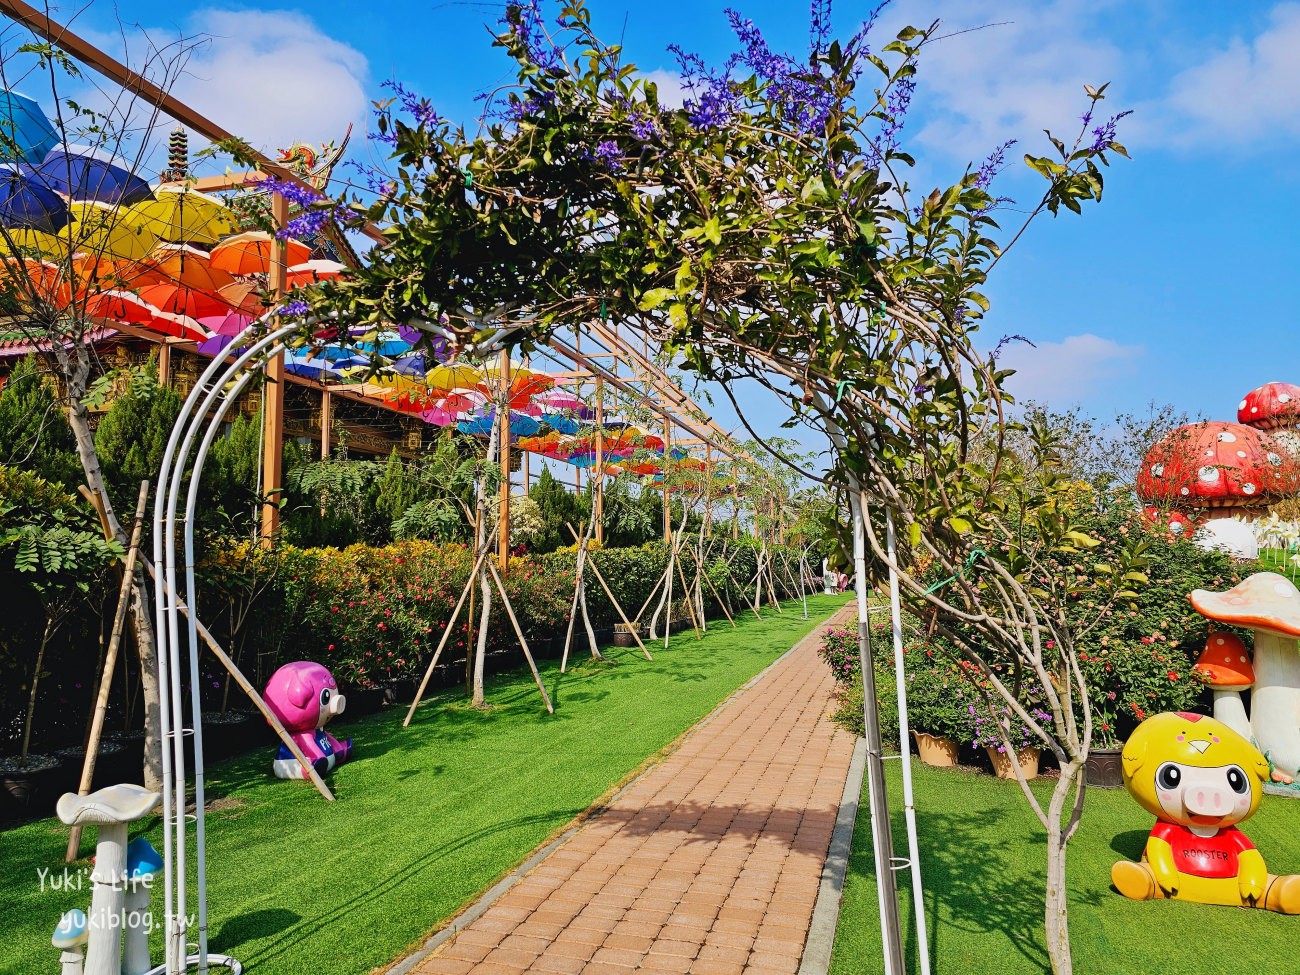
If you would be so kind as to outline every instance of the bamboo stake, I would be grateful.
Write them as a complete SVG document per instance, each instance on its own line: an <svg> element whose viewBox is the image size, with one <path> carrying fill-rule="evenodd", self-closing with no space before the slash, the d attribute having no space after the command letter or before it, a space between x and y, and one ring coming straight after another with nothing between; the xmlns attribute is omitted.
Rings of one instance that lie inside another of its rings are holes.
<svg viewBox="0 0 1300 975"><path fill-rule="evenodd" d="M227 670L238 685L249 697L271 726L282 742L300 764L317 790L327 801L334 801L334 796L314 767L288 733L279 719L267 706L261 696L247 680L232 659L228 656L202 622L195 618L194 623L199 636ZM175 601L180 612L189 619L190 615L188 605L175 593L169 594ZM153 578L153 565L147 561L143 564ZM162 584L154 577L155 585Z"/></svg>
<svg viewBox="0 0 1300 975"><path fill-rule="evenodd" d="M593 659L605 660L599 650L590 616L586 594L585 580L579 582L578 593L583 622ZM585 569L591 562L591 556L588 548L591 538L591 534L597 524L593 519L584 530L585 534L580 543L579 552L582 573L585 574Z"/></svg>
<svg viewBox="0 0 1300 975"><path fill-rule="evenodd" d="M491 545L487 542L480 550L465 587L455 607L451 618L441 638L410 707L403 722L403 727L408 727L427 687L439 658L449 639L461 609L472 588L478 580L478 575Z"/></svg>
<svg viewBox="0 0 1300 975"><path fill-rule="evenodd" d="M86 747L78 790L80 796L88 795L94 772L119 648L124 627L130 594L134 580L134 571L142 535L150 481L144 480L141 484L112 627ZM64 861L70 863L77 859L83 826L73 825Z"/></svg>
<svg viewBox="0 0 1300 975"><path fill-rule="evenodd" d="M581 539L574 538L580 543L575 568L575 591L573 596L562 654L561 673L565 673L567 669L567 661L575 628L580 594L582 589L584 562L583 556L584 552L581 546ZM586 527L585 523L583 530L585 535Z"/></svg>
<svg viewBox="0 0 1300 975"><path fill-rule="evenodd" d="M736 624L724 601L709 578L698 556L692 550L692 555L696 561L698 574L708 586L714 597L718 602L729 622L735 628Z"/></svg>
<svg viewBox="0 0 1300 975"><path fill-rule="evenodd" d="M694 603L694 598L686 582L680 559L676 561L677 574L682 585L683 593L687 606L688 612L697 641L703 639L696 615Z"/></svg>
<svg viewBox="0 0 1300 975"><path fill-rule="evenodd" d="M501 596L513 628L520 643L536 684L546 706L548 713L554 714L554 709L540 676L521 628L518 622L501 578L493 562L489 560L486 564Z"/></svg>
<svg viewBox="0 0 1300 975"><path fill-rule="evenodd" d="M639 623L635 624L629 620L625 612L601 573L593 557L589 557L589 563L591 568L602 588L616 610L621 620L627 627L633 638L644 654L647 660L654 660L639 636L637 629ZM566 526L576 539L577 535L572 526L566 522Z"/></svg>

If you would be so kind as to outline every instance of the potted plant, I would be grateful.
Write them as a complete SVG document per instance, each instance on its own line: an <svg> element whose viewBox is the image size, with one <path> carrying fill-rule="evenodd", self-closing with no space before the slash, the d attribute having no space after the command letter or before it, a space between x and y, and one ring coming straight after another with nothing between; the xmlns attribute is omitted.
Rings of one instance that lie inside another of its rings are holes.
<svg viewBox="0 0 1300 975"><path fill-rule="evenodd" d="M1025 779L1037 778L1040 754L1036 737L1009 705L999 700L990 699L968 707L968 725L973 746L986 749L996 775L1003 779L1016 779L1015 765L1019 764ZM1034 699L1042 700L1041 690L1026 688L1020 701L1035 721L1051 723L1052 718Z"/></svg>
<svg viewBox="0 0 1300 975"><path fill-rule="evenodd" d="M906 653L915 656L918 665L912 665L910 659L906 668L908 716L917 746L918 757L927 764L944 767L957 765L958 743L968 733L970 709L976 700L974 688L961 663L943 659L930 648L910 647Z"/></svg>

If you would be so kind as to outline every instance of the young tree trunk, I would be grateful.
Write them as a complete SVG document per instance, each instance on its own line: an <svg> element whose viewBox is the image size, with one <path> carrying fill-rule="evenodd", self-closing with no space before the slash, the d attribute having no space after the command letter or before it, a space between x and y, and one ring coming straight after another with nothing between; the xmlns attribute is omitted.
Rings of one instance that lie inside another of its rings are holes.
<svg viewBox="0 0 1300 975"><path fill-rule="evenodd" d="M1054 789L1048 811L1046 891L1045 904L1045 930L1048 953L1054 975L1072 975L1073 967L1068 925L1067 855L1069 824L1063 827L1062 819L1070 817L1066 805L1082 773L1082 763L1073 759L1062 764L1060 776Z"/></svg>
<svg viewBox="0 0 1300 975"><path fill-rule="evenodd" d="M480 623L473 668L472 703L473 707L485 707L484 675L487 637L491 613L491 592L487 572L484 568L480 573L479 583L482 601ZM475 552L481 551L487 542L489 527L487 496L487 479L485 475L479 481L476 493L476 517ZM486 454L486 463L490 465L496 462L498 455L498 426L494 425L490 436Z"/></svg>
<svg viewBox="0 0 1300 975"><path fill-rule="evenodd" d="M143 775L145 788L156 791L162 787L161 703L156 670L156 650L150 600L143 565L139 564L134 572L128 612L128 617L137 653L145 713L144 729L145 733ZM128 540L113 509L97 454L87 410L82 401L86 393L90 364L85 346L77 346L71 353L60 356L67 392L68 417L88 487L101 501L107 529L125 549Z"/></svg>
<svg viewBox="0 0 1300 975"><path fill-rule="evenodd" d="M45 652L55 628L55 623L52 617L47 616L34 667L31 683L29 689L29 699L24 724L24 729L20 754L20 762L25 762L29 752L37 694Z"/></svg>

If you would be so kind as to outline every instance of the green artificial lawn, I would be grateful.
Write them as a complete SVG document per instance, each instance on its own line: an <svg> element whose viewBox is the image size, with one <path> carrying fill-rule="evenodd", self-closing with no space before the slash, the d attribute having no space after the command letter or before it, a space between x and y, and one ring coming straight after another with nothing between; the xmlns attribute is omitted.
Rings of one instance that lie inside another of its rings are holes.
<svg viewBox="0 0 1300 975"><path fill-rule="evenodd" d="M281 782L270 775L272 752L252 753L213 768L209 776L208 853L211 950L232 954L256 975L359 975L404 953L682 733L846 602L847 596L818 596L808 598L810 619L804 620L795 601L757 621L751 612L734 631L724 619L712 624L702 643L688 630L650 648L655 660L648 663L637 649L611 651L612 663L583 661L561 676L554 661L541 669L557 713L547 716L528 670L488 679L489 712L472 710L457 691L442 692L421 707L410 729L402 729L403 707L330 727L340 738L353 737L356 757L329 777L338 801L326 804L306 782ZM55 972L59 953L49 943L55 925L65 909L88 906L90 890L41 891L39 868L61 873L68 829L53 818L0 832L0 973ZM162 851L157 824L142 832ZM161 926L161 883L156 890L155 916Z"/></svg>
<svg viewBox="0 0 1300 975"><path fill-rule="evenodd" d="M1045 867L1045 836L1017 784L965 769L934 769L913 761L914 787L932 971L937 975L1012 975L1050 971L1043 934L1043 878ZM1080 975L1235 975L1294 971L1300 918L1252 910L1164 901L1134 902L1121 897L1110 885L1110 866L1119 858L1138 859L1153 821L1123 790L1092 789L1087 794L1083 821L1068 850L1069 920L1075 970ZM865 785L831 966L832 975L879 973L883 967ZM1300 872L1300 800L1265 796L1257 813L1242 826L1274 873ZM896 856L906 852L899 765L890 761L887 776L895 824ZM916 972L910 875L898 872L909 974ZM1034 786L1045 806L1051 784L1042 781Z"/></svg>

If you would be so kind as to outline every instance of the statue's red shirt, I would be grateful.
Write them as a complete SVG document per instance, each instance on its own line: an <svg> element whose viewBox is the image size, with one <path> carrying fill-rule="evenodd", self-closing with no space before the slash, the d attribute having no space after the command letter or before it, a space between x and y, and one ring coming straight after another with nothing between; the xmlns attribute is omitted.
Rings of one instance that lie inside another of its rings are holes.
<svg viewBox="0 0 1300 975"><path fill-rule="evenodd" d="M1198 836L1186 827L1179 824L1158 820L1150 835L1167 841L1173 853L1174 863L1179 872L1193 876L1212 879L1235 878L1239 871L1238 854L1255 848L1246 835L1233 826L1222 828L1212 837Z"/></svg>

